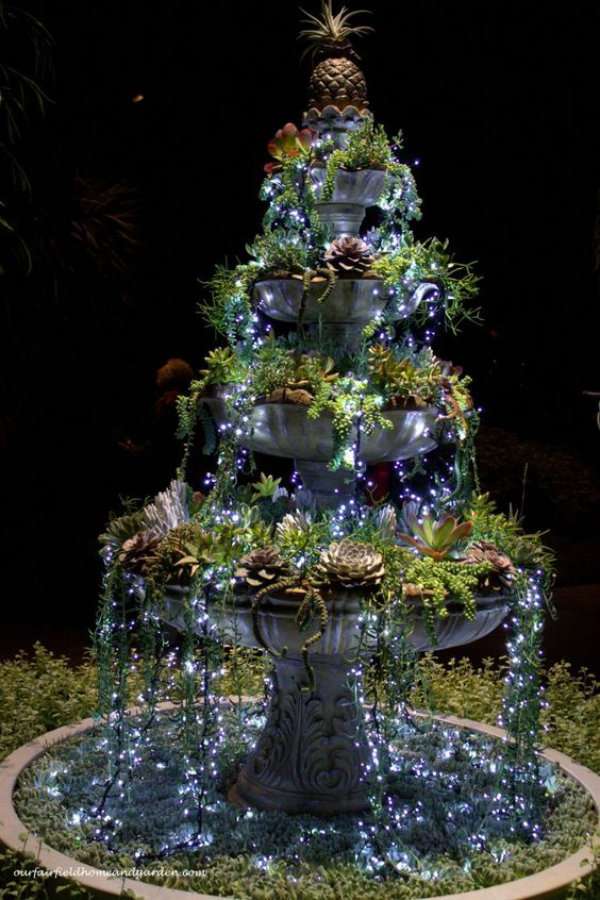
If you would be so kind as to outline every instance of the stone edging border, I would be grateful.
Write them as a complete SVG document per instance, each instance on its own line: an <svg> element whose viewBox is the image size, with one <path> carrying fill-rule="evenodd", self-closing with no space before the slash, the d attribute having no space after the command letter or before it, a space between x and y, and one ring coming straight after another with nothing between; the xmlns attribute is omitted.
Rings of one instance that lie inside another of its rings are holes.
<svg viewBox="0 0 600 900"><path fill-rule="evenodd" d="M19 748L0 763L0 843L14 851L32 855L32 863L47 871L56 873L77 869L77 878L58 880L75 882L102 897L121 896L126 890L142 900L225 900L212 896L158 886L127 878L108 877L105 873L53 849L28 830L18 817L12 802L13 791L20 773L52 747L86 731L98 724L96 720L89 718L78 723L54 730ZM586 845L558 864L534 875L504 884L469 892L438 897L437 900L550 900L559 896L569 884L592 872L592 846ZM600 814L600 777L563 754L553 750L545 750L543 756L555 763L590 794ZM446 724L504 739L506 733L501 729L478 722L452 717L435 717Z"/></svg>

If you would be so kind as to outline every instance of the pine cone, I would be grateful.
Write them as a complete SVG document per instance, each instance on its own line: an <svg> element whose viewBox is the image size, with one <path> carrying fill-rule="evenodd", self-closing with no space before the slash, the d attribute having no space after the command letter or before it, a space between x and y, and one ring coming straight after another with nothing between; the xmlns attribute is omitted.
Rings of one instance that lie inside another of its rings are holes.
<svg viewBox="0 0 600 900"><path fill-rule="evenodd" d="M332 243L325 256L325 262L330 267L341 277L361 276L369 271L374 261L372 253L368 245L359 237L345 236L336 240Z"/></svg>
<svg viewBox="0 0 600 900"><path fill-rule="evenodd" d="M315 571L319 582L338 582L345 587L371 587L380 583L385 571L382 555L367 543L357 542L347 539L334 543L322 552Z"/></svg>
<svg viewBox="0 0 600 900"><path fill-rule="evenodd" d="M123 568L137 575L146 576L150 565L155 558L157 549L161 541L161 537L152 531L145 531L140 532L124 542L118 555L118 559Z"/></svg>
<svg viewBox="0 0 600 900"><path fill-rule="evenodd" d="M272 546L262 549L256 549L241 559L235 572L236 577L245 580L246 584L254 588L263 588L269 585L289 576L289 569L286 563Z"/></svg>
<svg viewBox="0 0 600 900"><path fill-rule="evenodd" d="M464 563L471 564L490 563L493 567L491 571L485 575L482 587L493 590L498 590L511 587L517 573L512 561L508 556L500 551L494 544L484 541L479 541L469 547L464 558Z"/></svg>

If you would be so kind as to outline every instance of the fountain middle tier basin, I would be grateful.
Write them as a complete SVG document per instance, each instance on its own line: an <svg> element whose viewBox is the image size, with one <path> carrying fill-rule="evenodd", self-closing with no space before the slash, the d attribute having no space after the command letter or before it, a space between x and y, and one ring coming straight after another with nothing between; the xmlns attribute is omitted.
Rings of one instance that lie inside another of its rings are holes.
<svg viewBox="0 0 600 900"><path fill-rule="evenodd" d="M335 438L331 413L325 412L316 419L309 418L306 406L286 403L261 403L251 409L248 433L240 436L240 444L250 450L273 456L315 462L329 462L335 453ZM431 451L437 446L436 425L440 412L435 406L416 410L390 410L383 413L390 424L390 428L376 428L369 434L361 433L354 427L351 442L357 444L356 457L367 464L408 459ZM228 419L226 405L222 397L212 397L203 401L210 409L218 425L226 423Z"/></svg>
<svg viewBox="0 0 600 900"><path fill-rule="evenodd" d="M349 278L338 279L329 291L326 280L311 283L306 293L302 280L294 278L265 279L257 282L254 289L254 297L260 310L271 319L283 322L312 324L320 321L324 324L367 325L385 312L394 321L401 321L412 315L423 301L439 294L439 288L436 284L425 282L418 286L412 295L403 300L394 298L382 279L368 278L355 279Z"/></svg>
<svg viewBox="0 0 600 900"><path fill-rule="evenodd" d="M341 169L337 171L331 195L328 199L323 199L327 175L325 169L314 168L311 172L317 200L316 207L322 224L326 226L336 238L345 235L358 235L365 217L366 209L377 204L385 187L386 175L385 170L372 170L348 171Z"/></svg>

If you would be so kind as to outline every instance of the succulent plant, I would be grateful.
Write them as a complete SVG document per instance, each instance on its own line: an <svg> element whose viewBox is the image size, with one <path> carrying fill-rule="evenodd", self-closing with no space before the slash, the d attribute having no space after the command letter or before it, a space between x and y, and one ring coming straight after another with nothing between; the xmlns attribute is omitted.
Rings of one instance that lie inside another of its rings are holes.
<svg viewBox="0 0 600 900"><path fill-rule="evenodd" d="M147 524L145 517L144 510L140 509L135 512L111 519L107 526L106 531L99 536L99 542L104 546L108 548L117 548L122 546L124 542L136 536L139 532L144 530Z"/></svg>
<svg viewBox="0 0 600 900"><path fill-rule="evenodd" d="M175 564L181 573L187 574L193 579L201 568L219 562L221 557L219 542L212 533L203 530L198 526L194 526L188 536L181 541L180 548L181 555Z"/></svg>
<svg viewBox="0 0 600 900"><path fill-rule="evenodd" d="M316 134L309 128L299 130L293 123L289 123L275 133L275 137L268 143L268 152L278 162L265 164L265 173L271 174L281 168L281 164L285 159L308 157Z"/></svg>
<svg viewBox="0 0 600 900"><path fill-rule="evenodd" d="M423 407L434 401L435 396L439 393L443 385L441 370L435 358L426 358L424 365L416 365L410 358L398 359L388 347L377 343L369 349L368 363L370 375L379 388L387 393L391 406L413 404L418 407Z"/></svg>
<svg viewBox="0 0 600 900"><path fill-rule="evenodd" d="M253 588L264 588L289 576L290 572L289 567L274 547L268 547L255 550L243 557L239 562L234 577L243 579L246 584Z"/></svg>
<svg viewBox="0 0 600 900"><path fill-rule="evenodd" d="M463 559L465 563L475 565L483 563L489 563L491 567L490 572L483 577L482 587L492 590L500 590L506 588L510 588L517 574L517 570L509 556L498 549L493 543L481 540L474 543L469 546Z"/></svg>
<svg viewBox="0 0 600 900"><path fill-rule="evenodd" d="M471 521L461 522L451 515L446 515L437 520L429 513L419 517L419 509L418 504L412 502L404 505L402 516L404 522L410 533L402 532L399 537L405 542L416 548L423 555L428 556L438 561L446 558L461 540L465 539L471 532L473 525Z"/></svg>
<svg viewBox="0 0 600 900"><path fill-rule="evenodd" d="M164 536L170 531L185 523L189 522L188 487L183 481L173 480L165 491L158 494L152 503L145 507L144 514L148 529Z"/></svg>
<svg viewBox="0 0 600 900"><path fill-rule="evenodd" d="M162 392L166 392L170 390L187 390L194 377L194 370L186 361L180 358L170 358L165 364L158 369L155 380L157 389Z"/></svg>
<svg viewBox="0 0 600 900"><path fill-rule="evenodd" d="M287 513L276 527L276 536L282 542L292 535L308 531L311 525L311 517L301 512Z"/></svg>
<svg viewBox="0 0 600 900"><path fill-rule="evenodd" d="M300 388L285 387L276 389L268 396L268 401L273 403L286 402L298 405L306 406L310 406L315 397L308 391Z"/></svg>
<svg viewBox="0 0 600 900"><path fill-rule="evenodd" d="M201 370L200 374L203 378L204 383L209 384L225 384L237 381L239 365L238 360L234 352L229 347L224 348L218 348L210 351L205 360L206 368Z"/></svg>
<svg viewBox="0 0 600 900"><path fill-rule="evenodd" d="M341 277L361 276L370 270L374 261L374 257L370 248L361 238L347 235L334 240L325 255L325 263Z"/></svg>
<svg viewBox="0 0 600 900"><path fill-rule="evenodd" d="M123 543L117 555L118 560L122 567L128 571L140 576L145 576L156 556L161 537L152 531L141 531Z"/></svg>
<svg viewBox="0 0 600 900"><path fill-rule="evenodd" d="M317 582L326 583L338 583L348 588L355 587L373 587L380 583L385 573L383 557L377 550L367 543L354 541L349 539L333 543L326 549L321 552L320 558L314 572Z"/></svg>
<svg viewBox="0 0 600 900"><path fill-rule="evenodd" d="M283 494L287 495L285 489L280 488L281 478L274 478L270 475L268 476L263 473L261 473L258 481L252 484L254 501L267 500L276 501Z"/></svg>
<svg viewBox="0 0 600 900"><path fill-rule="evenodd" d="M268 398L269 402L289 402L307 406L311 404L319 391L326 390L340 378L339 373L335 369L335 364L332 358L309 354L302 354L297 362L293 375L289 377L286 385L271 392Z"/></svg>
<svg viewBox="0 0 600 900"><path fill-rule="evenodd" d="M378 528L383 539L392 541L395 538L398 525L397 514L395 509L391 504L387 504L378 510L375 515L375 520Z"/></svg>

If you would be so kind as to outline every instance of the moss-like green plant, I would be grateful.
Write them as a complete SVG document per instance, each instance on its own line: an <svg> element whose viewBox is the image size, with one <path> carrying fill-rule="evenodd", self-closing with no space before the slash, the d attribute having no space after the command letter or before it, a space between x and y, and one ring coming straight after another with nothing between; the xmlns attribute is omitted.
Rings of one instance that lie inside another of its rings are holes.
<svg viewBox="0 0 600 900"><path fill-rule="evenodd" d="M391 253L380 255L373 264L373 272L383 279L387 286L397 289L401 294L406 291L406 281L410 283L411 293L420 283L427 282L438 284L443 301L445 321L449 329L455 333L466 321L479 322L479 310L473 307L473 302L479 291L479 278L472 272L472 264L457 263L448 251L448 242L434 238L422 243L407 236L403 245ZM416 311L417 320L425 323L429 316L430 311L426 303Z"/></svg>
<svg viewBox="0 0 600 900"><path fill-rule="evenodd" d="M326 165L326 176L321 198L326 201L330 200L333 195L337 173L340 168L352 171L371 168L382 169L393 169L396 164L396 160L384 127L376 125L372 117L367 117L358 129L350 132L344 149L338 149L331 152ZM394 140L394 145L401 146L402 139L400 133Z"/></svg>
<svg viewBox="0 0 600 900"><path fill-rule="evenodd" d="M253 243L247 246L247 252L255 261L261 272L266 274L287 275L303 272L310 268L314 258L307 246L299 242L296 234L292 231L281 229L275 231L268 231L264 234L256 237Z"/></svg>
<svg viewBox="0 0 600 900"><path fill-rule="evenodd" d="M487 540L494 544L511 558L515 565L530 569L542 569L546 577L546 587L549 592L553 581L555 565L555 554L543 544L543 533L526 533L518 516L513 513L507 516L497 511L494 503L487 494L473 496L466 513L467 517L473 522L472 540Z"/></svg>
<svg viewBox="0 0 600 900"><path fill-rule="evenodd" d="M225 266L218 266L212 278L208 284L209 296L200 306L200 312L217 333L226 336L232 346L239 340L245 338L251 321L252 313L251 293L253 285L260 273L258 265L250 263L230 269Z"/></svg>
<svg viewBox="0 0 600 900"><path fill-rule="evenodd" d="M211 350L205 360L206 368L199 371L202 377L200 382L194 382L192 386L192 393L201 391L202 386L213 385L221 385L238 382L243 374L241 363L234 351L228 347Z"/></svg>

